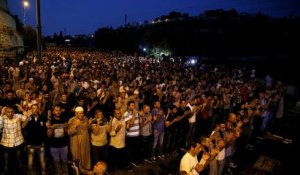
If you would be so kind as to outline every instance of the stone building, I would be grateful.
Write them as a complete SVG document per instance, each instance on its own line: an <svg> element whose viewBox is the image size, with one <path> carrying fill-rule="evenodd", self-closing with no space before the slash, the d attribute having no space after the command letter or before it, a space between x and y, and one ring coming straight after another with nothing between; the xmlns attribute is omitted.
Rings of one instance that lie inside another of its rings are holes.
<svg viewBox="0 0 300 175"><path fill-rule="evenodd" d="M24 51L23 50L23 46L24 46L22 37L21 36L16 30L16 23L12 16L8 13L7 3L6 0L0 0L0 62L1 62L6 58L8 58L15 59L17 54L19 54Z"/></svg>

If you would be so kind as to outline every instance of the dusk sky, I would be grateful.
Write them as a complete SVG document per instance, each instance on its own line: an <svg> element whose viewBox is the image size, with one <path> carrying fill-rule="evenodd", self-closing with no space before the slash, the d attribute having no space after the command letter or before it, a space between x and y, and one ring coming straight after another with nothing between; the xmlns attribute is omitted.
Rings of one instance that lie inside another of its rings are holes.
<svg viewBox="0 0 300 175"><path fill-rule="evenodd" d="M41 10L42 32L44 36L49 35L53 35L54 32L59 33L59 31L66 32L67 35L82 34L93 34L98 28L102 27L111 26L115 28L124 24L125 13L126 14L128 23L150 21L162 15L166 15L172 11L177 11L183 13L188 13L193 17L207 10L218 9L230 10L228 9L236 9L239 13L244 12L252 14L259 12L275 17L280 17L292 15L300 16L300 0L108 0L41 0ZM9 9L12 14L17 14L22 22L24 17L23 13L22 0L7 0ZM30 5L26 10L26 24L36 26L35 7L35 0L28 0Z"/></svg>

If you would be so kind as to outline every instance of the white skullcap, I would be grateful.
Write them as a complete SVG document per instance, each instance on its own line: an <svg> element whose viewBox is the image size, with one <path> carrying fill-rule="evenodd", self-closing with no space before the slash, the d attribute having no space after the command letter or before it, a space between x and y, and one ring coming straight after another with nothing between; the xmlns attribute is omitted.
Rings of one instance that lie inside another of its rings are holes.
<svg viewBox="0 0 300 175"><path fill-rule="evenodd" d="M85 110L80 106L79 106L75 108L75 112L83 112Z"/></svg>
<svg viewBox="0 0 300 175"><path fill-rule="evenodd" d="M96 84L101 83L97 80L94 80L93 83Z"/></svg>
<svg viewBox="0 0 300 175"><path fill-rule="evenodd" d="M89 83L85 81L85 82L82 83L82 86L86 89L90 88L89 87Z"/></svg>
<svg viewBox="0 0 300 175"><path fill-rule="evenodd" d="M139 93L140 92L136 89L134 92L134 94L138 95Z"/></svg>
<svg viewBox="0 0 300 175"><path fill-rule="evenodd" d="M119 89L119 92L122 93L126 92L123 86L122 85Z"/></svg>

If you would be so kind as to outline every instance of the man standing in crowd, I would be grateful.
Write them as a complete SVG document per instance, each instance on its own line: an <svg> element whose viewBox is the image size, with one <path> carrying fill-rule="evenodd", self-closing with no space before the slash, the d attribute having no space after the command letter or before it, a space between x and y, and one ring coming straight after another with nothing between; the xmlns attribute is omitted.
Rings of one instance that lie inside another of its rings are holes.
<svg viewBox="0 0 300 175"><path fill-rule="evenodd" d="M173 153L174 153L176 144L176 138L178 134L178 125L177 120L178 122L177 112L177 108L175 105L171 105L168 110L168 111L165 121L166 119L166 130L165 128L166 135L164 141L165 139L165 152L169 155Z"/></svg>
<svg viewBox="0 0 300 175"><path fill-rule="evenodd" d="M22 156L24 148L24 140L21 129L22 122L24 122L28 120L30 113L28 112L24 112L24 115L20 114L15 114L15 109L11 106L6 106L4 110L4 114L0 116L0 129L3 129L1 143L3 151L4 159L4 173L8 175L14 174L20 174L18 175L24 174L23 165L22 167L23 162L23 158ZM11 163L14 162L12 160L16 160L16 164Z"/></svg>
<svg viewBox="0 0 300 175"><path fill-rule="evenodd" d="M156 155L157 143L158 145L158 155L157 157L163 160L164 160L163 151L164 132L165 128L165 115L163 109L162 110L160 101L156 101L154 104L154 110L153 108L151 112L153 117L152 125L153 123L153 133L154 139L152 149L152 161L156 161Z"/></svg>
<svg viewBox="0 0 300 175"><path fill-rule="evenodd" d="M84 114L84 109L80 106L75 108L75 116L71 118L68 122L68 133L70 136L70 148L73 161L74 160L79 160L81 165L86 169L90 169L90 141L88 127L88 119Z"/></svg>
<svg viewBox="0 0 300 175"><path fill-rule="evenodd" d="M68 172L68 162L67 164L68 158L68 147L69 139L67 133L67 123L68 121L66 117L62 117L61 114L61 107L57 105L55 105L53 111L53 116L47 116L49 117L47 123L47 134L49 138L49 141L50 151L53 158L55 170L56 174L67 174Z"/></svg>
<svg viewBox="0 0 300 175"><path fill-rule="evenodd" d="M139 112L141 123L141 130L142 144L142 148L141 152L143 155L144 161L150 163L151 151L153 139L152 138L152 115L150 112L150 106L148 105L144 105L142 111Z"/></svg>
<svg viewBox="0 0 300 175"><path fill-rule="evenodd" d="M117 109L115 110L114 111L114 116L112 120L110 133L111 139L110 137L109 150L109 156L110 154L109 158L108 156L110 169L120 168L124 168L125 167L125 163L126 157L125 158L126 153L125 146L126 126L126 122L125 121L122 117L121 111Z"/></svg>
<svg viewBox="0 0 300 175"><path fill-rule="evenodd" d="M28 163L27 161L28 167L28 172L29 174L33 174L38 171L34 171L34 163L35 155L37 152L37 156L39 160L40 166L40 170L42 175L46 174L46 169L45 148L45 141L47 137L46 132L47 130L46 125L46 121L40 116L38 106L39 105L35 104L31 106L32 114L30 117L26 127L25 128L25 136L27 147L27 157Z"/></svg>
<svg viewBox="0 0 300 175"><path fill-rule="evenodd" d="M91 135L90 133L91 139L91 150L92 160L93 164L95 164L99 161L103 161L106 160L106 153L108 140L107 135L110 130L111 125L109 124L112 124L105 119L101 110L97 109L95 112L95 117L89 119L89 123L91 130Z"/></svg>
<svg viewBox="0 0 300 175"><path fill-rule="evenodd" d="M136 105L134 101L129 101L127 106L127 110L123 115L126 122L126 130L127 128L126 137L126 145L128 149L128 152L129 160L131 164L132 165L139 168L141 159L140 156L140 120L138 112L136 109Z"/></svg>
<svg viewBox="0 0 300 175"><path fill-rule="evenodd" d="M203 153L200 163L198 160L197 156L202 150L201 144L197 142L191 141L188 146L188 150L182 158L180 162L180 172L186 172L187 175L199 175L199 173L203 171L206 166L208 162L207 161L209 158L209 154L205 153Z"/></svg>

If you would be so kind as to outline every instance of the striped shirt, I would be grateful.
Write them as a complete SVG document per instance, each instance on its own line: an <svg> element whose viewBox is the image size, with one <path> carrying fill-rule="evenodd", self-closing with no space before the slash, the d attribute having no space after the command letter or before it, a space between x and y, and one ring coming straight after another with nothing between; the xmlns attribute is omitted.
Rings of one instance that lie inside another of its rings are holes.
<svg viewBox="0 0 300 175"><path fill-rule="evenodd" d="M126 136L129 137L138 137L140 134L140 119L138 114L137 112L135 120L132 126L133 127L128 128L126 132ZM127 111L124 113L124 117L125 121L126 121L130 120L133 116L132 117L132 113L131 111Z"/></svg>
<svg viewBox="0 0 300 175"><path fill-rule="evenodd" d="M0 129L4 128L3 129L2 137L1 141L1 145L5 146L6 147L15 147L21 145L24 141L24 139L21 130L21 122L24 121L22 122L26 121L27 117L23 115L19 114L14 114L13 118L11 119L9 119L6 115L0 116Z"/></svg>

